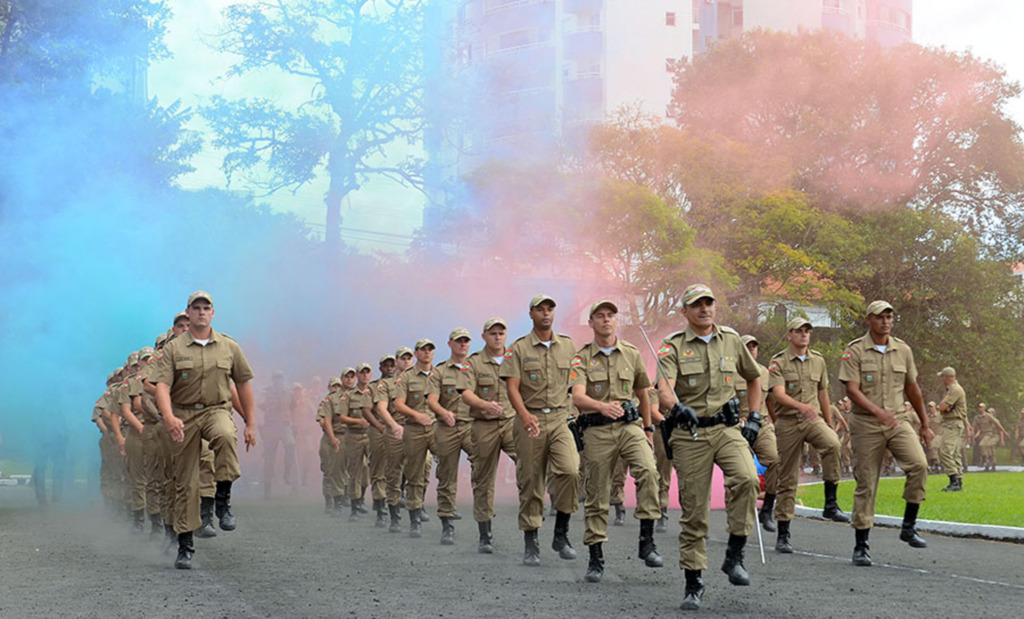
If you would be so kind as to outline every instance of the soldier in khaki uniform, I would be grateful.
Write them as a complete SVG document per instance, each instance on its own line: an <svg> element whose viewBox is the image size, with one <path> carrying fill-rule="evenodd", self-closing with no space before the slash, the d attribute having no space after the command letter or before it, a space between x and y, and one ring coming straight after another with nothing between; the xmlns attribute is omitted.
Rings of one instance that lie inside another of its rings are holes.
<svg viewBox="0 0 1024 619"><path fill-rule="evenodd" d="M995 454L995 445L1004 446L1005 440L1009 435L998 420L995 409L990 407L985 411L979 414L975 424L975 429L978 448L981 454L980 459L985 471L996 471Z"/></svg>
<svg viewBox="0 0 1024 619"><path fill-rule="evenodd" d="M331 395L342 389L342 380L338 377L332 377L328 383L329 393L323 398L318 406L316 414L316 420L322 431L322 435L319 447L320 467L322 474L322 491L325 502L325 512L329 514L341 509L340 498L333 474L333 459L336 448L335 442L341 443L335 438L333 442L331 437L333 433L328 430L331 421L329 415Z"/></svg>
<svg viewBox="0 0 1024 619"><path fill-rule="evenodd" d="M367 417L373 405L373 393L369 387L372 377L372 368L369 363L363 362L356 366L357 384L347 391L343 406L339 412L341 421L346 425L346 468L349 481L346 492L351 504L350 521L358 520L360 513L366 513L364 498L369 474L368 467L368 457L369 439L368 434L369 422Z"/></svg>
<svg viewBox="0 0 1024 619"><path fill-rule="evenodd" d="M939 412L937 403L933 401L929 401L926 406L926 409L929 421L929 426L933 431L935 435L930 446L925 450L929 465L929 474L938 473L942 472L940 454L941 454L942 434L942 418Z"/></svg>
<svg viewBox="0 0 1024 619"><path fill-rule="evenodd" d="M330 442L334 450L331 460L330 476L333 482L333 488L335 508L334 515L340 517L342 513L342 507L348 507L350 503L347 493L350 480L347 467L347 451L346 438L349 426L341 419L342 412L347 412L347 393L355 386L357 378L354 367L347 367L342 370L341 380L342 384L341 390L329 394L326 409L327 423L325 427Z"/></svg>
<svg viewBox="0 0 1024 619"><path fill-rule="evenodd" d="M151 525L150 538L158 538L163 530L162 512L169 504L169 478L170 461L169 457L170 441L165 428L161 422L155 399L146 389L147 370L155 355L152 348L146 347L140 350L140 371L137 377L139 388L131 390L136 393L132 399L131 407L142 424L143 477L145 486L145 504Z"/></svg>
<svg viewBox="0 0 1024 619"><path fill-rule="evenodd" d="M397 378L416 363L412 349L403 346L396 351L395 374L379 381L374 397L375 405L379 408L384 407L392 416L397 424L403 429L403 433L394 433L385 438L388 456L385 477L387 501L390 518L389 533L397 533L401 531L400 514L402 503L402 482L405 472L404 439L404 430L406 426L406 416L395 413L394 400L397 394Z"/></svg>
<svg viewBox="0 0 1024 619"><path fill-rule="evenodd" d="M570 384L573 405L581 412L576 423L583 429L587 487L585 544L589 551L589 562L585 579L589 582L600 582L604 571L603 543L607 540L608 505L613 467L616 460L627 463L637 483L637 516L640 521L639 556L649 568L664 565L653 538L655 520L661 516L657 485L658 479L651 441L654 428L651 423L648 390L650 383L639 352L634 345L616 338L618 307L611 301L603 300L592 304L588 323L594 333L594 340L579 350L571 361Z"/></svg>
<svg viewBox="0 0 1024 619"><path fill-rule="evenodd" d="M794 506L804 442L816 448L821 457L825 502L822 518L845 523L851 519L839 508L836 497L840 471L840 441L832 426L832 409L828 392L829 386L828 371L824 358L817 352L809 348L812 326L807 319L797 317L788 322L786 338L789 343L788 349L774 355L769 365L770 387L775 403L777 441L780 459L779 499L775 515L778 522L777 553L792 553L790 525L794 515Z"/></svg>
<svg viewBox="0 0 1024 619"><path fill-rule="evenodd" d="M471 338L469 331L464 328L456 328L450 334L448 342L451 354L449 359L437 365L431 378L428 396L428 406L442 423L437 425L435 431L435 448L437 459L437 493L438 515L442 523L441 545L454 545L454 528L453 521L456 515L458 475L461 453L465 452L471 464L475 457L475 449L472 441L470 407L462 398L462 393L466 388L466 375L469 370L468 358Z"/></svg>
<svg viewBox="0 0 1024 619"><path fill-rule="evenodd" d="M125 479L128 501L128 508L131 512L133 531L142 532L145 520L146 504L146 477L143 462L143 423L132 407L133 398L142 394L141 379L139 375L140 365L139 352L132 352L127 359L128 372L124 380L115 391L120 416L125 425Z"/></svg>
<svg viewBox="0 0 1024 619"><path fill-rule="evenodd" d="M534 297L529 303L529 315L533 323L532 331L516 340L505 354L499 375L506 380L509 398L517 414L514 430L517 456L516 472L520 503L518 524L524 535L524 565L540 566L538 531L543 521L543 497L548 474L552 477L554 506L557 512L552 547L564 560L576 559L577 553L567 538L571 513L577 508L580 458L567 422L571 413L569 390L570 361L575 357L576 348L570 336L555 333L552 329L556 304L550 296L541 294Z"/></svg>
<svg viewBox="0 0 1024 619"><path fill-rule="evenodd" d="M486 321L483 327L482 337L485 347L469 356L462 397L470 409L472 440L476 453L472 466L471 478L474 500L474 519L478 524L479 535L478 552L485 554L494 553L491 523L494 516L494 495L500 455L502 451L515 463L517 459L513 431L515 412L508 397L507 386L498 376L506 351L507 325L503 319L496 317Z"/></svg>
<svg viewBox="0 0 1024 619"><path fill-rule="evenodd" d="M943 438L941 443L940 460L945 473L949 478L949 485L942 491L962 491L962 465L961 448L966 431L967 417L967 404L965 392L956 379L956 370L952 367L945 367L938 374L945 387L945 392L938 406L938 411L942 416L941 429Z"/></svg>
<svg viewBox="0 0 1024 619"><path fill-rule="evenodd" d="M410 537L417 538L422 536L421 521L425 493L428 483L428 473L425 466L428 451L434 447L436 415L427 404L430 382L434 372L433 361L435 346L433 342L425 338L417 341L414 351L416 364L401 374L396 381L396 392L394 400L395 411L406 418L406 425L403 435L403 449L407 482L407 505L410 521Z"/></svg>
<svg viewBox="0 0 1024 619"><path fill-rule="evenodd" d="M714 293L706 285L694 284L683 292L683 313L688 322L688 327L667 337L657 352L662 377L659 381L660 404L676 425L692 423L698 440L680 426L676 428L669 441L677 474L681 507L680 564L685 576L685 596L681 608L685 610L699 610L705 587L701 575L707 567L706 541L710 506L710 489L715 463L723 470L727 492L728 547L722 568L733 585L748 585L750 581L743 563L743 550L754 523L759 482L751 451L761 424L761 392L759 367L735 330L715 324L716 307ZM739 406L735 393L735 381L738 376L747 380L749 413L742 429L738 426Z"/></svg>
<svg viewBox="0 0 1024 619"><path fill-rule="evenodd" d="M392 416L388 408L389 402L380 398L379 393L385 389L384 381L390 379L394 376L396 364L396 356L388 354L381 357L378 365L381 376L378 380L372 381L369 385L373 407L363 413L370 425L368 430L369 440L369 466L373 507L377 515L374 527L383 528L387 526L386 479L389 454L387 439L389 435L400 440L403 434L403 429Z"/></svg>
<svg viewBox="0 0 1024 619"><path fill-rule="evenodd" d="M762 415L762 424L753 448L759 462L765 467L764 477L764 498L762 506L758 513L758 519L762 527L769 532L775 532L777 527L774 515L774 509L778 486L778 454L774 418L773 404L769 396L769 370L758 362L761 390L761 406L759 411L767 411L769 415ZM746 415L749 411L749 399L746 380L739 376L734 379L736 387L736 395L740 400L741 422L745 422ZM754 336L747 334L740 338L756 362L759 351L759 343Z"/></svg>
<svg viewBox="0 0 1024 619"><path fill-rule="evenodd" d="M244 436L247 449L255 445L254 400L251 383L253 372L239 345L231 338L215 331L210 327L214 313L212 298L207 292L198 291L189 296L187 310L190 324L189 331L167 343L164 352L151 376L157 387L157 404L172 440L172 455L175 482L174 527L179 536L179 548L175 566L180 569L190 569L194 549L192 532L200 526L199 493L199 474L200 442L202 438L208 439L216 458L216 508L221 530L232 530L237 526L230 508L231 483L240 476L236 430L231 414L232 404L231 381L236 385L243 418L245 422Z"/></svg>
<svg viewBox="0 0 1024 619"><path fill-rule="evenodd" d="M669 499L672 471L672 461L667 455L663 440L655 438L653 443L656 467L659 476L658 487L659 502L661 514L655 525L655 533L663 533L667 531ZM659 429L665 418L660 410L658 389L656 383L648 388L648 399L650 407L650 413L652 424Z"/></svg>
<svg viewBox="0 0 1024 619"><path fill-rule="evenodd" d="M924 548L927 544L915 530L919 506L926 496L927 463L922 446L930 444L932 436L925 411L912 350L906 343L890 335L894 319L894 310L888 302L876 299L867 306L865 314L869 329L867 334L850 342L842 356L839 376L853 404L853 417L851 433L856 483L852 523L856 539L853 560L854 565L871 566L868 540L874 517L879 475L886 449L890 451L906 476L903 496L907 503L899 539L916 548ZM901 412L904 396L911 402L921 422L919 437L912 428L907 414Z"/></svg>

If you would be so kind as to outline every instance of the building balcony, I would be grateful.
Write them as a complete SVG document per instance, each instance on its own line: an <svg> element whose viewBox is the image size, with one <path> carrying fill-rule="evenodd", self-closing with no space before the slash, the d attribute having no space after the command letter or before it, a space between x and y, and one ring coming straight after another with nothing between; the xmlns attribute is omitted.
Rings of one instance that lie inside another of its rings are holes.
<svg viewBox="0 0 1024 619"><path fill-rule="evenodd" d="M587 26L565 34L564 39L564 58L600 57L603 56L603 34L600 27L595 27Z"/></svg>
<svg viewBox="0 0 1024 619"><path fill-rule="evenodd" d="M479 27L479 34L486 38L506 32L523 29L542 30L553 32L555 23L555 12L553 3L536 3L517 6L511 9L488 13L484 14L476 25Z"/></svg>
<svg viewBox="0 0 1024 619"><path fill-rule="evenodd" d="M538 5L545 4L553 6L555 0L484 0L484 16L488 15L517 10L532 5Z"/></svg>
<svg viewBox="0 0 1024 619"><path fill-rule="evenodd" d="M604 5L604 0L563 0L563 9L565 13L577 13L582 11L595 10L599 10Z"/></svg>

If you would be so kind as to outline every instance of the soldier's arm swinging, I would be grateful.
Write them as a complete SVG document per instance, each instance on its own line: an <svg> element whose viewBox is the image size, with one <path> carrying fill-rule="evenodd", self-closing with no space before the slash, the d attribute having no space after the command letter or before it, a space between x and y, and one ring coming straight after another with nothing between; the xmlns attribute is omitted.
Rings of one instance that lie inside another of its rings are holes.
<svg viewBox="0 0 1024 619"><path fill-rule="evenodd" d="M537 418L526 409L525 405L520 392L520 388L521 378L509 377L506 380L507 389L510 402L518 415L528 436L534 437L539 435L539 426Z"/></svg>
<svg viewBox="0 0 1024 619"><path fill-rule="evenodd" d="M127 421L130 426L140 433L144 430L142 424L132 410L130 403L122 403L120 406L121 416Z"/></svg>
<svg viewBox="0 0 1024 619"><path fill-rule="evenodd" d="M904 386L904 392L908 399L911 403L921 423L919 433L922 441L926 447L929 447L934 436L934 432L930 429L922 393L919 386L915 381Z"/></svg>
<svg viewBox="0 0 1024 619"><path fill-rule="evenodd" d="M572 386L570 391L573 405L577 407L583 414L600 414L611 419L618 419L624 414L621 406L619 402L600 402L586 395L586 386L582 384L578 384Z"/></svg>
<svg viewBox="0 0 1024 619"><path fill-rule="evenodd" d="M182 420L173 415L170 397L170 385L159 381L156 385L157 390L156 395L157 406L166 427L173 441L179 443L184 441L183 424Z"/></svg>
<svg viewBox="0 0 1024 619"><path fill-rule="evenodd" d="M236 384L238 397L242 407L240 412L245 422L244 435L246 451L255 446L256 442L254 415L255 406L254 397L250 381L244 381Z"/></svg>
<svg viewBox="0 0 1024 619"><path fill-rule="evenodd" d="M886 426L894 428L898 425L894 414L875 405L864 395L860 388L860 383L850 381L846 383L846 391L847 395L855 405L871 413Z"/></svg>
<svg viewBox="0 0 1024 619"><path fill-rule="evenodd" d="M450 427L455 425L456 417L454 413L441 406L439 402L439 394L435 393L429 393L427 396L427 404L429 409L434 412L437 417L443 421L446 425Z"/></svg>
<svg viewBox="0 0 1024 619"><path fill-rule="evenodd" d="M831 405L829 395L827 389L822 389L818 391L818 400L822 416L829 427L833 427L833 423L831 411Z"/></svg>

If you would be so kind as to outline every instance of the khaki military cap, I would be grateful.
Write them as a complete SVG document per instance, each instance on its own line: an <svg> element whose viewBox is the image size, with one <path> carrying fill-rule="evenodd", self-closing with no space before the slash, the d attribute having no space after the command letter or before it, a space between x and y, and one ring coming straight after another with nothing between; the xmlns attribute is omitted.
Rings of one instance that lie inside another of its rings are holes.
<svg viewBox="0 0 1024 619"><path fill-rule="evenodd" d="M341 386L342 382L340 378L338 377L331 377L328 382L328 386L329 388L335 386Z"/></svg>
<svg viewBox="0 0 1024 619"><path fill-rule="evenodd" d="M545 302L550 302L551 306L556 308L556 303L553 298L545 294L539 294L532 298L530 302L529 309L531 310L537 306Z"/></svg>
<svg viewBox="0 0 1024 619"><path fill-rule="evenodd" d="M595 312L599 309L603 307L607 307L611 309L613 313L617 314L618 310L617 306L610 300L600 300L591 305L590 310L588 316L592 317Z"/></svg>
<svg viewBox="0 0 1024 619"><path fill-rule="evenodd" d="M382 356L381 356L379 360L379 364L383 364L387 361L390 360L395 361L396 359L395 355L386 354Z"/></svg>
<svg viewBox="0 0 1024 619"><path fill-rule="evenodd" d="M166 333L162 333L157 336L154 346L156 348L161 348L166 342L168 337Z"/></svg>
<svg viewBox="0 0 1024 619"><path fill-rule="evenodd" d="M349 366L349 367L344 368L340 376L344 376L349 374L350 373L354 374L356 371L354 368Z"/></svg>
<svg viewBox="0 0 1024 619"><path fill-rule="evenodd" d="M791 331L799 329L805 325L809 326L813 328L813 324L807 319L802 317L797 317L790 320L787 324L787 331Z"/></svg>
<svg viewBox="0 0 1024 619"><path fill-rule="evenodd" d="M106 381L107 383L111 383L114 380L115 374L116 373L112 372L108 374Z"/></svg>
<svg viewBox="0 0 1024 619"><path fill-rule="evenodd" d="M145 359L150 358L155 354L153 348L147 346L140 349L139 354L140 361Z"/></svg>
<svg viewBox="0 0 1024 619"><path fill-rule="evenodd" d="M454 341L462 338L471 339L471 335L469 331L465 328L460 327L452 330L449 336L449 341Z"/></svg>
<svg viewBox="0 0 1024 619"><path fill-rule="evenodd" d="M436 348L436 345L430 340L426 338L422 338L416 342L415 347L415 351L429 346Z"/></svg>
<svg viewBox="0 0 1024 619"><path fill-rule="evenodd" d="M685 289L683 296L683 304L687 306L691 305L702 298L709 298L715 301L715 297L711 289L707 286L703 284L694 284Z"/></svg>
<svg viewBox="0 0 1024 619"><path fill-rule="evenodd" d="M894 311L892 305L886 301L882 300L875 300L868 305L865 311L865 315L879 315L887 310Z"/></svg>
<svg viewBox="0 0 1024 619"><path fill-rule="evenodd" d="M929 401L927 404L927 406L931 407L935 407L936 406L936 402L934 401Z"/></svg>
<svg viewBox="0 0 1024 619"><path fill-rule="evenodd" d="M212 296L208 293L204 291L200 290L191 294L188 299L187 307L191 307L194 302L200 299L204 299L213 305Z"/></svg>
<svg viewBox="0 0 1024 619"><path fill-rule="evenodd" d="M133 352L129 354L125 365L129 366L138 364L140 358L138 352Z"/></svg>
<svg viewBox="0 0 1024 619"><path fill-rule="evenodd" d="M362 362L356 366L356 371L359 372L366 370L372 371L372 367L369 363L365 362Z"/></svg>
<svg viewBox="0 0 1024 619"><path fill-rule="evenodd" d="M956 372L954 368L947 366L937 373L937 376L942 377L956 377Z"/></svg>
<svg viewBox="0 0 1024 619"><path fill-rule="evenodd" d="M172 324L176 324L179 320L183 319L188 320L188 317L186 312L184 311L180 311L182 312L177 313L174 318L172 322Z"/></svg>
<svg viewBox="0 0 1024 619"><path fill-rule="evenodd" d="M414 351L410 348L404 346L397 349L395 355L396 359L401 357L407 354L412 356Z"/></svg>
<svg viewBox="0 0 1024 619"><path fill-rule="evenodd" d="M483 328L484 333L489 330L493 327L497 325L501 325L507 329L507 323L502 318L498 317L492 317L485 322Z"/></svg>
<svg viewBox="0 0 1024 619"><path fill-rule="evenodd" d="M756 344L760 344L759 343L755 336L750 334L746 334L741 337L741 341L745 346L750 344L752 342Z"/></svg>

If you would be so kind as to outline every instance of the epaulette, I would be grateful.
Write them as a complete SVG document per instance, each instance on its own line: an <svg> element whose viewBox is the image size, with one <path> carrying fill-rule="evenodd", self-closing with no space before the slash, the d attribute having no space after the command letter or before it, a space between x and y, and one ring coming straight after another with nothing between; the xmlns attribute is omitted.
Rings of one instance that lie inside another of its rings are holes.
<svg viewBox="0 0 1024 619"><path fill-rule="evenodd" d="M481 356L485 349L480 350L472 353L467 357L467 361L475 357Z"/></svg>
<svg viewBox="0 0 1024 619"><path fill-rule="evenodd" d="M824 358L822 354L817 351L813 349L809 349L809 354L816 356L820 358Z"/></svg>
<svg viewBox="0 0 1024 619"><path fill-rule="evenodd" d="M678 336L683 336L685 333L685 329L681 330L671 333L664 338L663 337L663 341L667 341L674 338Z"/></svg>
<svg viewBox="0 0 1024 619"><path fill-rule="evenodd" d="M633 350L639 352L639 350L636 346L631 343L627 341L622 340L618 340L620 341L618 342L620 346L624 346Z"/></svg>
<svg viewBox="0 0 1024 619"><path fill-rule="evenodd" d="M521 336L515 340L514 340L513 344L517 343L524 340L529 334L528 334Z"/></svg>
<svg viewBox="0 0 1024 619"><path fill-rule="evenodd" d="M728 333L739 336L738 332L732 328L727 326L719 326L720 331L725 332L723 333Z"/></svg>
<svg viewBox="0 0 1024 619"><path fill-rule="evenodd" d="M782 356L785 354L786 350L782 350L772 355L771 359L774 359Z"/></svg>
<svg viewBox="0 0 1024 619"><path fill-rule="evenodd" d="M861 336L852 340L847 344L847 348L854 345L859 343L863 340L865 336Z"/></svg>
<svg viewBox="0 0 1024 619"><path fill-rule="evenodd" d="M217 331L217 335L222 336L233 342L237 343L237 340L231 336L225 333Z"/></svg>
<svg viewBox="0 0 1024 619"><path fill-rule="evenodd" d="M569 339L571 340L572 339L570 335L561 333L557 333L556 335L563 338Z"/></svg>

